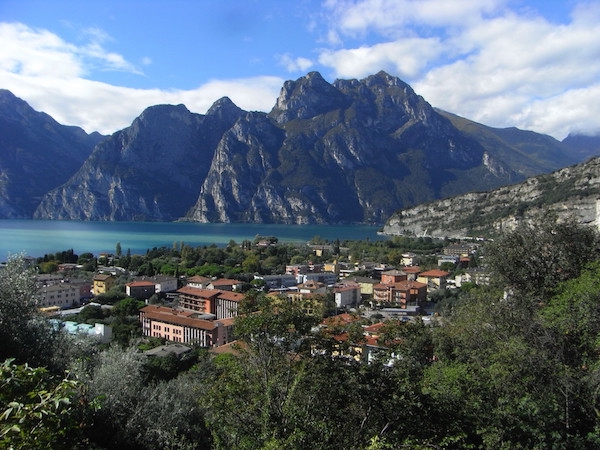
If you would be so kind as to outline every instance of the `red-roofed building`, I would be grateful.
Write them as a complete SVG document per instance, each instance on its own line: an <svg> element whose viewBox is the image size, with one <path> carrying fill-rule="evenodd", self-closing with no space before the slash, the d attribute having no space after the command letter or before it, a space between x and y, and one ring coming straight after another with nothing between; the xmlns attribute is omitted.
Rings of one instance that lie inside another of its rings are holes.
<svg viewBox="0 0 600 450"><path fill-rule="evenodd" d="M303 283L297 285L297 288L300 293L320 294L324 294L327 292L327 288L325 284L314 280L310 280Z"/></svg>
<svg viewBox="0 0 600 450"><path fill-rule="evenodd" d="M450 274L448 272L436 269L424 272L423 272L418 275L417 281L424 283L431 289L441 289L446 288L447 278Z"/></svg>
<svg viewBox="0 0 600 450"><path fill-rule="evenodd" d="M220 292L212 289L205 289L193 287L188 285L177 290L179 307L207 314L212 314L214 301Z"/></svg>
<svg viewBox="0 0 600 450"><path fill-rule="evenodd" d="M179 307L199 312L205 314L213 314L218 320L237 316L238 305L244 298L243 294L234 292L211 289L204 289L193 287L188 285L177 290L179 303Z"/></svg>
<svg viewBox="0 0 600 450"><path fill-rule="evenodd" d="M410 281L416 281L419 273L421 272L421 270L419 266L406 266L401 269L402 272L406 274L407 278L406 279Z"/></svg>
<svg viewBox="0 0 600 450"><path fill-rule="evenodd" d="M215 314L217 320L227 318L236 317L238 311L239 303L244 299L244 295L240 293L225 291L219 291L219 294L212 303L214 305L213 314Z"/></svg>
<svg viewBox="0 0 600 450"><path fill-rule="evenodd" d="M384 322L379 322L372 325L364 327L364 333L369 336L375 336L375 337L379 336L380 331L383 326L384 326Z"/></svg>
<svg viewBox="0 0 600 450"><path fill-rule="evenodd" d="M323 325L329 327L344 327L349 324L357 321L361 320L361 317L353 314L348 313L340 314L326 318L320 323Z"/></svg>
<svg viewBox="0 0 600 450"><path fill-rule="evenodd" d="M204 289L208 287L208 286L212 280L211 278L206 277L198 275L194 275L196 276L189 277L187 280L186 285L192 287Z"/></svg>
<svg viewBox="0 0 600 450"><path fill-rule="evenodd" d="M156 293L156 287L155 283L148 281L140 280L138 281L134 281L126 284L126 294L131 297L135 298L139 300L146 300Z"/></svg>
<svg viewBox="0 0 600 450"><path fill-rule="evenodd" d="M238 280L221 278L219 279L213 280L208 284L207 288L210 289L220 290L227 291L234 291L237 287L242 285L242 282Z"/></svg>
<svg viewBox="0 0 600 450"><path fill-rule="evenodd" d="M466 256L462 256L459 260L459 266L463 268L468 268L471 261L471 257Z"/></svg>
<svg viewBox="0 0 600 450"><path fill-rule="evenodd" d="M403 281L391 284L379 284L374 287L374 302L380 304L388 304L397 306L401 308L405 308L408 306L414 306L418 305L422 302L426 301L427 293L427 285L421 282L404 280Z"/></svg>
<svg viewBox="0 0 600 450"><path fill-rule="evenodd" d="M396 269L387 271L381 273L381 284L391 284L406 280L407 280L407 274L402 271Z"/></svg>
<svg viewBox="0 0 600 450"><path fill-rule="evenodd" d="M357 283L349 282L344 284L336 286L332 290L334 295L335 303L337 308L341 308L349 306L358 307L361 300L361 286Z"/></svg>
<svg viewBox="0 0 600 450"><path fill-rule="evenodd" d="M195 344L204 347L215 347L226 344L233 340L233 319L209 320L199 318L197 312L187 311L156 305L148 305L140 310L140 319L144 336L163 338L169 341L187 344Z"/></svg>

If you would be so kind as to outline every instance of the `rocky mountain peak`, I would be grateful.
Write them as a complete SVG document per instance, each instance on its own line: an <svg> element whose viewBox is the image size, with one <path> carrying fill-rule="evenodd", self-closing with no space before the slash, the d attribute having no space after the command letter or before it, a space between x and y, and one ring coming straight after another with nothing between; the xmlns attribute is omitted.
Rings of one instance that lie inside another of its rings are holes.
<svg viewBox="0 0 600 450"><path fill-rule="evenodd" d="M207 111L206 115L220 119L229 119L226 121L234 121L238 118L244 114L244 111L236 105L227 97L222 97L214 103Z"/></svg>
<svg viewBox="0 0 600 450"><path fill-rule="evenodd" d="M48 115L34 110L23 100L6 90L0 90L0 218L30 218L41 197L51 189L67 181L81 166L97 143L105 137L97 133L89 135L81 128L61 125Z"/></svg>
<svg viewBox="0 0 600 450"><path fill-rule="evenodd" d="M184 104L177 105L161 104L162 105L157 105L146 108L142 113L135 121L152 126L166 119L170 119L179 120L190 115L191 113Z"/></svg>
<svg viewBox="0 0 600 450"><path fill-rule="evenodd" d="M376 86L399 87L403 89L407 88L413 94L415 93L410 86L397 77L390 75L384 71L381 71L376 74L369 76L363 80L364 84L369 87Z"/></svg>
<svg viewBox="0 0 600 450"><path fill-rule="evenodd" d="M295 119L308 119L320 114L323 114L339 108L347 103L346 97L335 87L323 79L319 72L311 72L295 81L286 81L283 86L275 106L268 115L278 123L283 123Z"/></svg>
<svg viewBox="0 0 600 450"><path fill-rule="evenodd" d="M60 126L52 117L45 113L36 111L26 102L8 90L0 89L0 116L5 120L11 120L22 123L34 123L39 124L39 126ZM81 134L85 134L83 130L77 127L69 127L76 132L81 132Z"/></svg>

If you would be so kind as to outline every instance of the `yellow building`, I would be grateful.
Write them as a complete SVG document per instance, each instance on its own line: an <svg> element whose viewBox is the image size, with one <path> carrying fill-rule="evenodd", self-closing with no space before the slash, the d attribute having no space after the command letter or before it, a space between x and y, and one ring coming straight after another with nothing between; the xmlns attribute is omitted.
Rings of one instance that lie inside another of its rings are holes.
<svg viewBox="0 0 600 450"><path fill-rule="evenodd" d="M98 295L107 293L115 284L116 279L113 275L107 274L99 274L94 276L93 281L93 294L97 296Z"/></svg>

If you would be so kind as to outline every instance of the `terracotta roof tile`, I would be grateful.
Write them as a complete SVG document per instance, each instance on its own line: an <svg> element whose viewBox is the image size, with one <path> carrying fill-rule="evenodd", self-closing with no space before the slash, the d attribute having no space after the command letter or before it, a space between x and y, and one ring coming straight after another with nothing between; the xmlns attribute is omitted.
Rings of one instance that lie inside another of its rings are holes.
<svg viewBox="0 0 600 450"><path fill-rule="evenodd" d="M449 273L445 271L439 270L434 269L429 271L423 272L419 275L421 276L426 277L444 277L449 275Z"/></svg>
<svg viewBox="0 0 600 450"><path fill-rule="evenodd" d="M193 317L196 313L192 311L183 311L157 305L148 305L140 310L143 315L147 318L166 323L183 326L187 326L202 329L207 331L211 331L217 327L217 321L224 325L225 325L226 320L214 321Z"/></svg>

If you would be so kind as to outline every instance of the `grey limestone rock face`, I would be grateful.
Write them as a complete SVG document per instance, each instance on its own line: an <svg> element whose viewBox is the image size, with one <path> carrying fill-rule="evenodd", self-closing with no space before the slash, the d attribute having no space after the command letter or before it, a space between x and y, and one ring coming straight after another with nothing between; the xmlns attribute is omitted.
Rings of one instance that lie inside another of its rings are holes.
<svg viewBox="0 0 600 450"><path fill-rule="evenodd" d="M518 223L538 217L551 211L563 218L572 217L581 223L596 227L600 226L600 158L593 158L587 162L562 169L552 173L530 178L518 184L499 188L489 192L470 193L401 210L392 215L383 227L383 233L390 235L404 235L460 238L465 237L475 237L479 234L492 235L514 228Z"/></svg>
<svg viewBox="0 0 600 450"><path fill-rule="evenodd" d="M133 221L137 220L162 221L172 221L184 216L197 197L212 160L215 147L225 129L231 126L242 111L226 99L218 102L206 116L191 113L185 106L159 105L147 109L127 128L114 134L98 145L77 173L65 184L49 192L42 200L34 214L35 219L96 220Z"/></svg>

